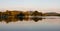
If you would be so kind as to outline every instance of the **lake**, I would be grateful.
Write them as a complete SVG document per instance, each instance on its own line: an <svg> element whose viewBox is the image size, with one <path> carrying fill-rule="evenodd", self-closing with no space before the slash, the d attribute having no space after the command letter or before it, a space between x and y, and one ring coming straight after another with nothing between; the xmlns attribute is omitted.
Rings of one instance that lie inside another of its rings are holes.
<svg viewBox="0 0 60 31"><path fill-rule="evenodd" d="M32 21L34 20L24 21L19 21L6 23L3 21L4 22L0 22L0 31L60 31L60 17L56 16L46 16L44 17L45 19L40 20L37 22Z"/></svg>

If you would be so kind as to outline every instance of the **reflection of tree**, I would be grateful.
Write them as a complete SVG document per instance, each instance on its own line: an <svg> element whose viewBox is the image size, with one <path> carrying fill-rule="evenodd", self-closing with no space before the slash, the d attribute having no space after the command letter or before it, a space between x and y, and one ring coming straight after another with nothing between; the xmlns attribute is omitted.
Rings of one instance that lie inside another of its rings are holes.
<svg viewBox="0 0 60 31"><path fill-rule="evenodd" d="M12 22L11 20L3 20L7 23Z"/></svg>
<svg viewBox="0 0 60 31"><path fill-rule="evenodd" d="M35 21L35 22L39 22L37 21L42 20L42 17L38 18L40 17L32 17L31 19Z"/></svg>

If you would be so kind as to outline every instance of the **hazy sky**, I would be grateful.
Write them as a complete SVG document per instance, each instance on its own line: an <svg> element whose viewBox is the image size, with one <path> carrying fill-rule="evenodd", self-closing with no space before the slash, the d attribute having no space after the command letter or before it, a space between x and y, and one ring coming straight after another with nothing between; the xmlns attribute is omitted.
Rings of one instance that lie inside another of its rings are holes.
<svg viewBox="0 0 60 31"><path fill-rule="evenodd" d="M37 10L45 12L52 12L50 11L56 12L60 12L60 0L0 0L0 10L8 9L11 10L17 10L15 9L20 10Z"/></svg>

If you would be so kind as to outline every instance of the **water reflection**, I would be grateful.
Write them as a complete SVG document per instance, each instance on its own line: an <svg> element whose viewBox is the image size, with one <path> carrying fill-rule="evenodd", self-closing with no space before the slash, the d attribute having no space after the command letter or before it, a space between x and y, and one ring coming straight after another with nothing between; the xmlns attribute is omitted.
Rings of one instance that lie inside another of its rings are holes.
<svg viewBox="0 0 60 31"><path fill-rule="evenodd" d="M52 19L55 20L55 19L58 19L59 21L60 17L57 17L57 16L45 16L45 17L37 17L37 16L34 16L29 18L24 18L24 15L22 17L20 17L21 15L18 15L18 17L14 18L13 17L10 17L6 19L3 19L1 17L0 22L4 21L4 22L9 23L9 22L17 22L17 21L31 21L31 20L35 22L42 21L44 20L45 21L46 20L49 19L48 21ZM23 17L23 18L22 18ZM44 19L45 19L45 20ZM57 20L56 20L57 21Z"/></svg>
<svg viewBox="0 0 60 31"><path fill-rule="evenodd" d="M38 18L39 17L32 17L31 19L35 21L35 22L39 22L37 21L44 19L42 17Z"/></svg>
<svg viewBox="0 0 60 31"><path fill-rule="evenodd" d="M28 21L24 19L26 18L19 17L17 18L11 18L11 17L7 19L0 19L0 23L1 22L3 21L7 23L11 22L22 21L24 21L22 20ZM40 17L42 18L35 17L31 17L33 18L29 18L29 20L34 20L32 21L38 22L40 19L40 21L44 18Z"/></svg>
<svg viewBox="0 0 60 31"><path fill-rule="evenodd" d="M53 31L58 30L60 30L60 17L53 16L47 17L48 16L44 17L47 19L44 19L43 17L38 17L36 16L29 18L28 22L26 19L25 21L25 17L22 21L19 19L9 17L11 18L9 19L5 20L7 19L1 21L6 21L2 23L0 23L0 31L2 30L6 31L5 30L11 31L9 30L19 31L17 30L22 31L34 31L47 30L55 30ZM53 18L55 19L52 19ZM35 22L34 23L34 21L35 21ZM6 23L5 24L5 22L6 22ZM9 24L6 24L7 23Z"/></svg>

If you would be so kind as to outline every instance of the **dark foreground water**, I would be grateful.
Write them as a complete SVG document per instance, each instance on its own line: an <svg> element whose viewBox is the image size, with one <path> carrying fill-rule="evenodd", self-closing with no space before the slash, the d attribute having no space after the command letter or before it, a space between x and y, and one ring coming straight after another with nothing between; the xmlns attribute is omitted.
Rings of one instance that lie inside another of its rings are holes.
<svg viewBox="0 0 60 31"><path fill-rule="evenodd" d="M22 21L12 22L8 23L8 24L4 22L0 22L0 31L60 31L60 17L54 16L46 16L45 18L47 19L43 19L37 22L35 22L32 20L26 21Z"/></svg>

